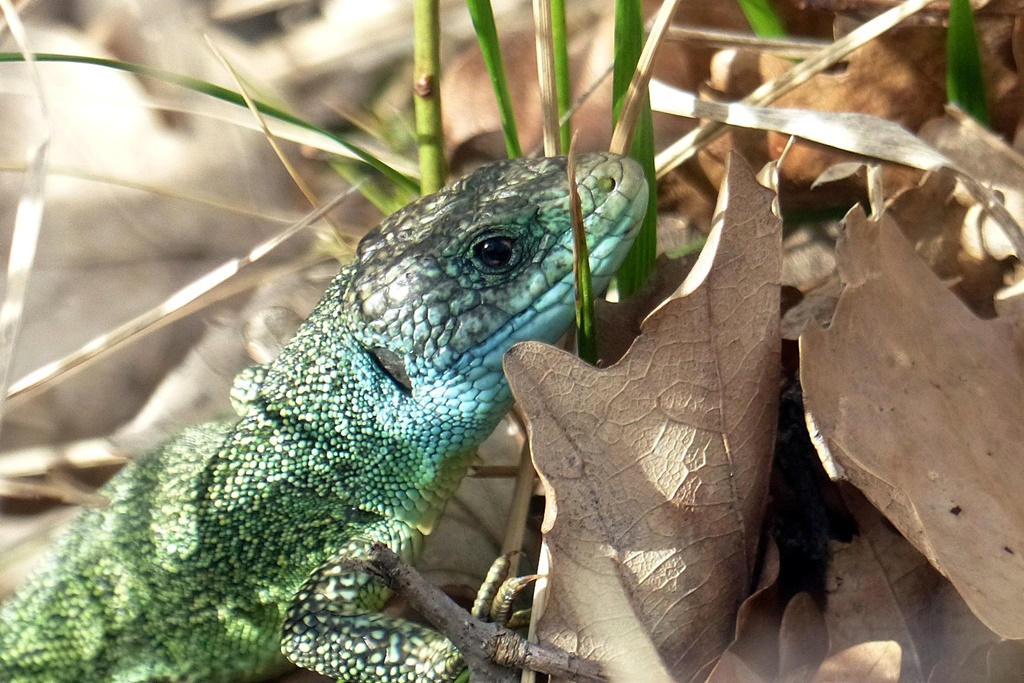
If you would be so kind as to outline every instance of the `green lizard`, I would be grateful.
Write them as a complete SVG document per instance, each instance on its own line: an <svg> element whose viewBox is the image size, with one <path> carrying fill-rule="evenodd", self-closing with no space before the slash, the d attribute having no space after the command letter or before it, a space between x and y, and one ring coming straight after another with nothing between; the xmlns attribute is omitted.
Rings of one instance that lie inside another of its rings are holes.
<svg viewBox="0 0 1024 683"><path fill-rule="evenodd" d="M123 470L103 489L110 506L83 511L44 564L0 610L0 680L4 683L200 683L254 681L280 670L286 659L342 681L451 681L464 666L448 639L426 627L380 614L388 591L370 577L347 568L346 559L363 557L371 544L383 541L409 561L415 558L482 441L511 406L511 394L500 367L503 354L513 343L529 339L555 341L573 320L571 235L565 158L496 162L391 216L361 241L355 262L341 270L310 317L275 361L241 373L232 394L239 418L193 426ZM587 154L578 161L577 177L596 287L604 287L628 250L647 205L647 184L637 163L611 154Z"/></svg>

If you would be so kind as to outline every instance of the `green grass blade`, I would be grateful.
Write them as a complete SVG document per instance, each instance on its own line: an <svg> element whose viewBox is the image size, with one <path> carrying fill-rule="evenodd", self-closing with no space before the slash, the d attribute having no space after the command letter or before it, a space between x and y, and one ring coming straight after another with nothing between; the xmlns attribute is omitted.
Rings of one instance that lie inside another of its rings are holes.
<svg viewBox="0 0 1024 683"><path fill-rule="evenodd" d="M565 0L551 0L552 26L552 35L554 46L556 90L559 120L563 120L572 107L573 101L571 85ZM560 145L562 150L568 150L571 142L572 134L571 122L566 120L560 127Z"/></svg>
<svg viewBox="0 0 1024 683"><path fill-rule="evenodd" d="M414 0L414 111L419 156L421 192L425 195L438 191L445 185L447 175L441 109L440 76L440 15L439 0Z"/></svg>
<svg viewBox="0 0 1024 683"><path fill-rule="evenodd" d="M616 0L615 8L613 85L613 121L617 123L623 104L623 100L642 51L644 35L643 19L640 0Z"/></svg>
<svg viewBox="0 0 1024 683"><path fill-rule="evenodd" d="M641 228L631 249L617 274L618 290L622 296L629 296L640 289L653 271L657 254L657 202L655 178L653 125L650 103L647 101L641 114L638 127L632 144L630 156L641 163L649 184L648 208Z"/></svg>
<svg viewBox="0 0 1024 683"><path fill-rule="evenodd" d="M776 37L782 37L786 35L786 30L781 20L772 7L769 0L739 0L740 7L752 29L756 35L767 38Z"/></svg>
<svg viewBox="0 0 1024 683"><path fill-rule="evenodd" d="M518 134L511 98L508 87L495 21L490 0L467 0L467 4L487 70L491 80L498 105L508 158L517 158L522 156L522 150Z"/></svg>
<svg viewBox="0 0 1024 683"><path fill-rule="evenodd" d="M988 126L990 122L982 66L972 10L969 0L950 0L949 23L947 37L947 99L958 106L983 125Z"/></svg>
<svg viewBox="0 0 1024 683"><path fill-rule="evenodd" d="M572 220L574 277L576 296L575 306L577 355L583 360L593 365L598 361L598 349L594 322L595 316L592 277L589 265L589 254L582 214L581 202L576 181L576 160L574 152L570 147L567 167L570 195L570 215Z"/></svg>
<svg viewBox="0 0 1024 683"><path fill-rule="evenodd" d="M73 55L38 53L33 56L39 62L46 62L80 64L109 68L155 79L194 91L247 109L245 99L238 93L205 81L147 66L100 58ZM419 193L419 187L414 181L364 150L324 130L269 104L255 100L255 107L264 115L321 136L349 151L352 155L378 171L396 185L413 192ZM0 63L23 62L24 58L20 53L0 52Z"/></svg>
<svg viewBox="0 0 1024 683"><path fill-rule="evenodd" d="M657 249L657 209L654 167L654 146L652 114L648 97L640 116L629 154L643 166L648 179L650 196L646 216L635 242L617 275L619 291L625 297L638 290L653 271ZM644 27L640 0L616 0L614 40L615 62L613 72L613 120L617 123L625 95L637 65L643 47Z"/></svg>
<svg viewBox="0 0 1024 683"><path fill-rule="evenodd" d="M329 161L330 166L344 179L353 186L384 215L389 215L397 211L418 197L419 192L411 192L405 187L378 182L380 177L374 176L368 168L352 159L338 157Z"/></svg>

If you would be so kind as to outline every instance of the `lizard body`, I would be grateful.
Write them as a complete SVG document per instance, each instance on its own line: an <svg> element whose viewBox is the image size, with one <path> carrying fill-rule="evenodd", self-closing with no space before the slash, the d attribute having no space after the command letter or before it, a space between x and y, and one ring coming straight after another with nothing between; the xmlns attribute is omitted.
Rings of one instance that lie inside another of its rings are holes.
<svg viewBox="0 0 1024 683"><path fill-rule="evenodd" d="M276 360L242 373L232 394L239 417L191 427L124 469L103 489L110 506L84 511L51 552L48 560L0 610L0 682L9 683L210 683L260 680L290 661L346 682L451 681L462 670L461 659L446 638L425 627L378 613L389 593L370 577L346 568L346 559L362 557L373 542L385 542L407 560L414 560L478 447L512 404L501 366L502 355L513 343L528 339L555 341L573 318L572 253L565 158L497 162L391 216L361 241L355 263L343 268L309 318ZM577 174L596 288L605 286L626 253L646 208L647 186L638 164L608 153L582 156Z"/></svg>

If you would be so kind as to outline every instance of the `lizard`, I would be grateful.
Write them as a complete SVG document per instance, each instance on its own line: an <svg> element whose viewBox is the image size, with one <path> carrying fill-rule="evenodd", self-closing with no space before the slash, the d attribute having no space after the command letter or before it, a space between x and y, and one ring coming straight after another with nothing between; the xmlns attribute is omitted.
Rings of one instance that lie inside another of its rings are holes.
<svg viewBox="0 0 1024 683"><path fill-rule="evenodd" d="M0 609L0 680L4 683L234 683L265 679L290 661L343 682L450 682L465 668L449 640L425 626L379 613L389 594L379 581L350 567L379 541L413 562L481 444L512 405L512 395L502 370L503 353L522 340L557 341L574 319L573 257L566 157L496 161L391 215L359 241L354 262L343 267L307 320L274 361L241 372L230 394L237 416L192 426L124 468L101 490L110 504L82 511L36 571ZM638 163L608 152L580 155L576 172L595 288L605 288L630 247L648 203L648 185Z"/></svg>

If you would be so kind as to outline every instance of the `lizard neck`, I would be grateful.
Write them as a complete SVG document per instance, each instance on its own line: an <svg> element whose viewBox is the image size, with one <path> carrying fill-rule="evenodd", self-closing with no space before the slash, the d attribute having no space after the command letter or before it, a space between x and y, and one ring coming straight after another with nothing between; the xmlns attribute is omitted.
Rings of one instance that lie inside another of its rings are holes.
<svg viewBox="0 0 1024 683"><path fill-rule="evenodd" d="M208 495L232 494L221 506L221 514L235 510L250 516L263 512L291 520L307 515L356 509L400 521L422 533L430 533L446 502L463 477L479 443L490 434L509 407L512 399L503 377L496 378L489 396L464 399L448 391L407 391L392 378L357 340L352 306L347 301L348 271L343 270L297 335L272 364L236 430L217 458ZM247 484L245 492L238 491L239 475Z"/></svg>

